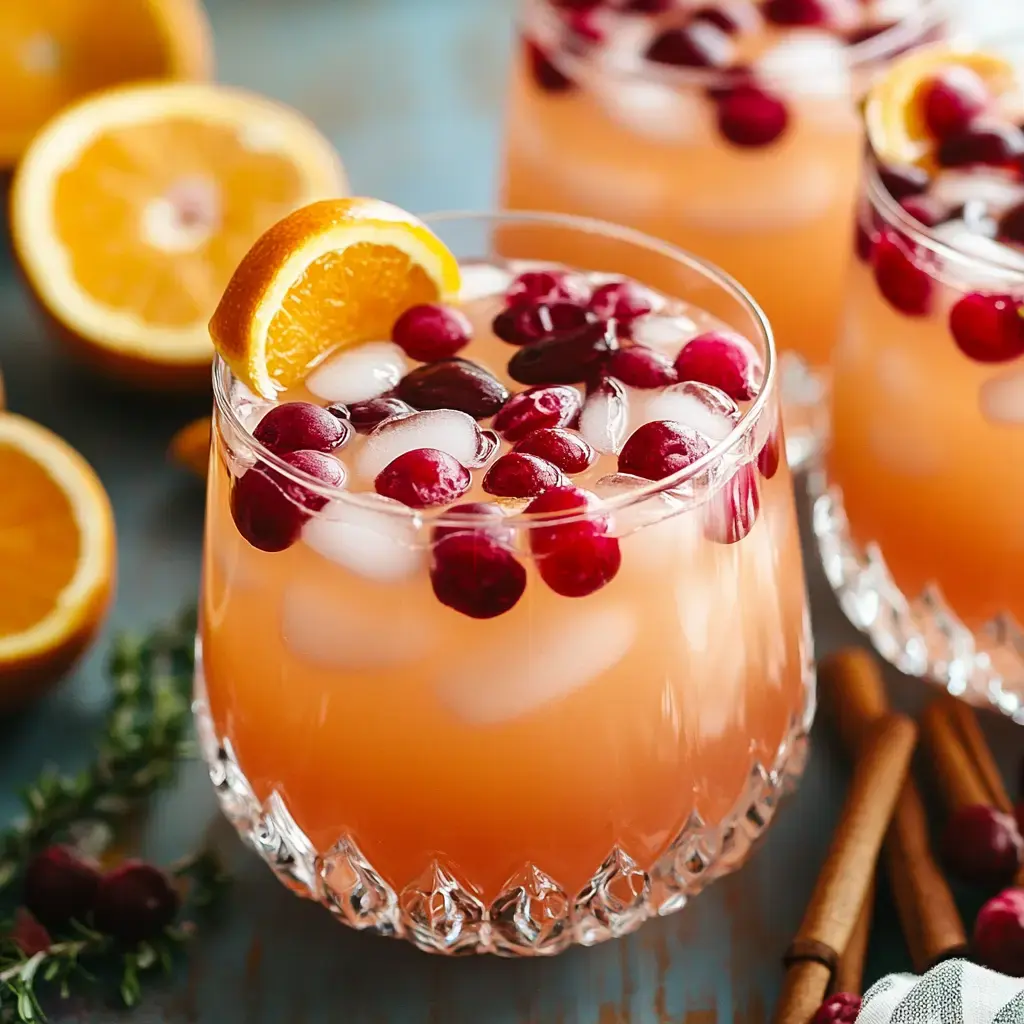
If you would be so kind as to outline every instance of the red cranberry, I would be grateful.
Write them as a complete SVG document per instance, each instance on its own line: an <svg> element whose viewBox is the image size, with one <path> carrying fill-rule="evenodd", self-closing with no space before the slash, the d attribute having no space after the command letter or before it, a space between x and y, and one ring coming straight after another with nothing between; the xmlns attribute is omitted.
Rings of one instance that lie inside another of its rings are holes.
<svg viewBox="0 0 1024 1024"><path fill-rule="evenodd" d="M875 242L878 237L877 226L873 224L869 227L865 223L865 218L870 215L866 211L862 211L858 216L855 227L855 248L858 258L865 263L870 262Z"/></svg>
<svg viewBox="0 0 1024 1024"><path fill-rule="evenodd" d="M605 32L597 16L600 4L571 11L566 20L567 27L572 37L584 44L594 44L602 42L605 37Z"/></svg>
<svg viewBox="0 0 1024 1024"><path fill-rule="evenodd" d="M889 31L897 26L898 22L883 22L860 26L848 32L845 38L847 45L854 46L875 38Z"/></svg>
<svg viewBox="0 0 1024 1024"><path fill-rule="evenodd" d="M667 29L657 36L646 51L646 59L656 63L679 67L708 68L726 68L732 63L732 45L727 35L719 28L705 21L694 21L687 25Z"/></svg>
<svg viewBox="0 0 1024 1024"><path fill-rule="evenodd" d="M953 65L943 71L940 75L924 84L919 94L919 100L925 123L930 133L939 140L965 130L973 119L986 107L990 98L987 86L979 75L968 67Z"/></svg>
<svg viewBox="0 0 1024 1024"><path fill-rule="evenodd" d="M234 521L241 535L250 545L264 551L275 552L286 549L297 540L303 526L313 512L320 510L326 503L326 498L289 479L262 463L258 463L235 482L231 495L230 506ZM344 470L336 460L325 454L309 451L296 451L281 456L284 461L300 473L308 474L327 486L340 488L345 478Z"/></svg>
<svg viewBox="0 0 1024 1024"><path fill-rule="evenodd" d="M572 272L560 270L524 271L512 281L504 296L508 306L546 304L565 302L580 305L585 304L589 297L589 287L584 279Z"/></svg>
<svg viewBox="0 0 1024 1024"><path fill-rule="evenodd" d="M659 480L669 477L692 464L710 451L710 446L704 437L692 429L674 421L660 420L641 425L628 439L619 454L618 467L619 471L652 480Z"/></svg>
<svg viewBox="0 0 1024 1024"><path fill-rule="evenodd" d="M32 859L27 868L24 883L24 903L39 921L50 927L63 927L73 920L85 923L94 906L101 876L98 870L86 861L74 850L66 846L54 845L43 850Z"/></svg>
<svg viewBox="0 0 1024 1024"><path fill-rule="evenodd" d="M530 385L553 384L570 384L587 380L604 364L610 354L617 349L618 344L613 327L603 321L589 324L559 337L543 340L518 350L509 361L508 372L515 381Z"/></svg>
<svg viewBox="0 0 1024 1024"><path fill-rule="evenodd" d="M1000 885L1012 879L1020 865L1024 846L1013 817L988 806L978 804L960 808L949 819L943 833L942 845L945 859L953 872L966 881L988 885Z"/></svg>
<svg viewBox="0 0 1024 1024"><path fill-rule="evenodd" d="M534 80L539 87L546 92L557 93L568 91L573 87L573 81L554 65L545 51L534 42L527 40L526 49L528 64Z"/></svg>
<svg viewBox="0 0 1024 1024"><path fill-rule="evenodd" d="M500 542L510 546L513 542L514 532L508 523L508 518L497 504L489 502L469 502L453 506L445 512L445 517L473 516L473 520L463 525L440 525L434 528L433 539L435 543L450 535L469 532L485 532Z"/></svg>
<svg viewBox="0 0 1024 1024"><path fill-rule="evenodd" d="M300 450L327 452L342 447L351 437L352 429L349 423L337 416L334 411L305 402L288 402L271 408L260 421L253 432L254 438L270 450L279 455Z"/></svg>
<svg viewBox="0 0 1024 1024"><path fill-rule="evenodd" d="M717 116L719 131L725 139L737 146L745 148L757 148L772 144L786 131L789 121L788 111L783 101L753 84L739 84L719 99Z"/></svg>
<svg viewBox="0 0 1024 1024"><path fill-rule="evenodd" d="M23 906L16 909L10 937L24 956L31 958L38 953L47 951L52 944L53 940L46 928Z"/></svg>
<svg viewBox="0 0 1024 1024"><path fill-rule="evenodd" d="M849 993L836 993L826 999L816 1012L809 1024L855 1024L861 1008L862 1000L860 996Z"/></svg>
<svg viewBox="0 0 1024 1024"><path fill-rule="evenodd" d="M571 431L560 428L541 428L531 432L515 444L513 451L533 455L545 460L569 475L582 473L595 461L596 453L590 444L579 435Z"/></svg>
<svg viewBox="0 0 1024 1024"><path fill-rule="evenodd" d="M873 272L877 285L884 296L895 309L908 316L925 316L931 311L935 283L929 273L914 261L910 244L891 231L884 231L875 244L872 255Z"/></svg>
<svg viewBox="0 0 1024 1024"><path fill-rule="evenodd" d="M449 454L433 448L422 448L409 451L393 460L375 479L376 492L413 508L424 508L447 504L458 499L468 490L471 484L471 473Z"/></svg>
<svg viewBox="0 0 1024 1024"><path fill-rule="evenodd" d="M897 201L913 195L918 195L928 188L930 181L929 174L915 165L883 165L878 168L879 179L889 194Z"/></svg>
<svg viewBox="0 0 1024 1024"><path fill-rule="evenodd" d="M907 214L920 224L926 227L933 227L949 219L947 208L940 204L932 197L925 195L907 197L900 201L900 205Z"/></svg>
<svg viewBox="0 0 1024 1024"><path fill-rule="evenodd" d="M574 598L584 597L602 588L614 578L621 566L621 550L618 540L608 536L581 533L565 539L553 550L539 559L538 570L541 577L551 590L562 596Z"/></svg>
<svg viewBox="0 0 1024 1024"><path fill-rule="evenodd" d="M732 95L738 88L752 86L756 84L752 67L745 64L737 64L723 70L716 76L716 80L705 86L705 95L716 103Z"/></svg>
<svg viewBox="0 0 1024 1024"><path fill-rule="evenodd" d="M384 421L391 418L410 415L416 411L405 402L395 397L380 397L352 404L349 409L349 416L353 427L360 434L369 434Z"/></svg>
<svg viewBox="0 0 1024 1024"><path fill-rule="evenodd" d="M978 961L993 970L1011 977L1024 977L1024 889L1015 888L1006 890L987 902L981 909L976 918L973 935L974 954Z"/></svg>
<svg viewBox="0 0 1024 1024"><path fill-rule="evenodd" d="M623 280L604 284L595 289L588 305L589 309L602 319L614 319L620 324L627 324L637 317L653 312L654 305L652 292L633 281Z"/></svg>
<svg viewBox="0 0 1024 1024"><path fill-rule="evenodd" d="M605 367L605 372L630 387L641 389L656 389L676 383L678 378L672 362L667 356L653 349L638 344L626 349L620 349L612 354Z"/></svg>
<svg viewBox="0 0 1024 1024"><path fill-rule="evenodd" d="M500 497L521 498L533 497L564 482L561 472L557 467L536 456L520 452L512 451L500 457L488 470L482 482L484 492Z"/></svg>
<svg viewBox="0 0 1024 1024"><path fill-rule="evenodd" d="M974 165L983 165L997 167L1016 167L1024 152L1024 131L1014 125L999 123L982 123L978 122L964 130L947 136L939 144L937 154L938 163L944 167L958 167Z"/></svg>
<svg viewBox="0 0 1024 1024"><path fill-rule="evenodd" d="M719 544L731 544L739 542L749 534L755 523L760 509L760 499L756 476L753 466L743 464L719 491L711 498L706 507L704 526L705 537Z"/></svg>
<svg viewBox="0 0 1024 1024"><path fill-rule="evenodd" d="M958 346L969 358L982 363L998 363L1012 360L1024 354L1024 303L1010 295L972 293L960 298L950 311L949 323L952 335Z"/></svg>
<svg viewBox="0 0 1024 1024"><path fill-rule="evenodd" d="M532 552L538 556L546 555L566 541L576 536L600 536L606 534L608 525L605 518L597 515L587 515L569 522L552 525L537 524L530 528L530 543ZM525 510L526 514L549 516L560 513L579 514L598 502L596 496L584 489L571 485L564 485L549 490L535 498Z"/></svg>
<svg viewBox="0 0 1024 1024"><path fill-rule="evenodd" d="M575 388L567 386L554 386L532 388L513 396L494 419L493 428L509 442L517 442L533 431L544 427L564 427L571 423L581 410L582 400L580 394Z"/></svg>
<svg viewBox="0 0 1024 1024"><path fill-rule="evenodd" d="M831 18L830 6L822 0L768 0L764 7L764 13L767 20L777 25L792 26L820 26L827 25Z"/></svg>
<svg viewBox="0 0 1024 1024"><path fill-rule="evenodd" d="M451 533L434 546L430 577L435 596L441 603L467 616L478 619L489 619L509 611L519 600L525 590L527 579L526 571L511 550L485 531Z"/></svg>
<svg viewBox="0 0 1024 1024"><path fill-rule="evenodd" d="M515 345L524 345L570 333L594 321L595 316L584 307L574 303L563 301L533 305L519 304L511 307L496 315L492 323L492 332L502 340Z"/></svg>
<svg viewBox="0 0 1024 1024"><path fill-rule="evenodd" d="M723 0L717 4L700 7L692 15L693 19L707 22L729 35L734 35L755 27L756 19L754 9L747 0Z"/></svg>
<svg viewBox="0 0 1024 1024"><path fill-rule="evenodd" d="M155 937L174 921L180 905L180 897L166 874L154 866L133 860L123 863L103 877L97 894L93 920L97 930L126 942L138 942Z"/></svg>
<svg viewBox="0 0 1024 1024"><path fill-rule="evenodd" d="M392 328L392 340L403 349L410 358L424 362L431 362L453 356L470 342L472 330L470 322L462 311L442 304L422 304L411 307L400 316Z"/></svg>
<svg viewBox="0 0 1024 1024"><path fill-rule="evenodd" d="M711 331L692 339L684 345L674 362L679 381L698 381L717 388L735 401L746 401L755 397L760 388L763 369L760 357L755 348L744 338L722 332Z"/></svg>
<svg viewBox="0 0 1024 1024"><path fill-rule="evenodd" d="M497 378L475 363L465 359L453 358L423 365L406 374L398 384L397 391L399 398L418 410L453 409L466 413L476 419L484 419L495 415L508 400L509 392Z"/></svg>
<svg viewBox="0 0 1024 1024"><path fill-rule="evenodd" d="M648 14L657 14L662 13L671 9L676 0L627 0L622 9L625 13Z"/></svg>
<svg viewBox="0 0 1024 1024"><path fill-rule="evenodd" d="M757 458L757 467L763 478L767 480L773 478L777 471L781 462L782 442L782 434L781 427L777 424L771 431Z"/></svg>
<svg viewBox="0 0 1024 1024"><path fill-rule="evenodd" d="M1024 202L1005 212L999 221L998 234L1001 240L1020 246L1024 246Z"/></svg>

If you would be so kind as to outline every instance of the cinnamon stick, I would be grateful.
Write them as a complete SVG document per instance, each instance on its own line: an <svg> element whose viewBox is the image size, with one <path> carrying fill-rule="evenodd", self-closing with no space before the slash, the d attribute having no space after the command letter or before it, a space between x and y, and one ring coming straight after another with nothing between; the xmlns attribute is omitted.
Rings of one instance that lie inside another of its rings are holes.
<svg viewBox="0 0 1024 1024"><path fill-rule="evenodd" d="M856 924L845 949L841 953L833 976L831 988L833 992L842 992L860 994L862 990L863 975L872 922L875 896L875 886L872 880L857 920Z"/></svg>
<svg viewBox="0 0 1024 1024"><path fill-rule="evenodd" d="M789 954L782 996L774 1018L776 1024L807 1024L827 993L838 952L847 948L872 880L877 858L899 794L907 775L917 733L914 723L903 715L889 714L872 724L863 738L843 812L813 894Z"/></svg>
<svg viewBox="0 0 1024 1024"><path fill-rule="evenodd" d="M940 697L938 703L945 712L960 741L961 745L975 769L976 776L987 791L988 798L985 802L1005 813L1013 814L1013 806L994 758L981 730L974 709L964 702L947 694Z"/></svg>
<svg viewBox="0 0 1024 1024"><path fill-rule="evenodd" d="M900 794L885 845L885 860L904 936L916 970L922 972L944 957L961 952L967 943L964 928L951 891L932 853L924 809L916 783L908 777ZM842 651L823 660L819 668L824 698L830 702L847 750L855 756L862 736L871 723L889 710L878 662L864 650Z"/></svg>
<svg viewBox="0 0 1024 1024"><path fill-rule="evenodd" d="M989 790L975 769L971 758L961 741L943 700L939 698L928 705L922 715L921 722L922 741L933 766L940 791L949 810L953 812L966 806L990 803Z"/></svg>

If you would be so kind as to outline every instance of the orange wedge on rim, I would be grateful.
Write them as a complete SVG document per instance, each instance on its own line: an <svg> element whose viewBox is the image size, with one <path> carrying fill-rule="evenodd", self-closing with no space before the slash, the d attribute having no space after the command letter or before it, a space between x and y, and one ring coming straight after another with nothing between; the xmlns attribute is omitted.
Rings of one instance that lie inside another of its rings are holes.
<svg viewBox="0 0 1024 1024"><path fill-rule="evenodd" d="M56 679L78 658L102 624L112 591L115 571L115 530L110 502L96 474L79 454L48 429L12 413L0 413L0 477L3 481L3 499L0 503L0 708L7 709L24 702L43 685Z"/></svg>
<svg viewBox="0 0 1024 1024"><path fill-rule="evenodd" d="M200 0L8 0L0 5L0 84L0 166L11 166L26 148L31 138L54 114L86 94L132 80L147 79L191 80L208 78L212 69L211 33Z"/></svg>
<svg viewBox="0 0 1024 1024"><path fill-rule="evenodd" d="M11 196L11 222L15 250L32 289L70 342L101 369L143 384L170 387L206 384L213 352L206 325L235 267L262 231L293 210L323 196L344 194L348 187L339 158L328 141L297 112L259 96L223 86L191 82L122 86L89 98L63 112L36 137L17 170Z"/></svg>
<svg viewBox="0 0 1024 1024"><path fill-rule="evenodd" d="M461 287L458 260L419 219L392 205L376 199L350 198L313 203L272 226L255 244L237 268L209 325L214 345L238 379L267 400L300 382L312 366L330 352L367 341L389 337L396 317L415 304L453 298Z"/></svg>
<svg viewBox="0 0 1024 1024"><path fill-rule="evenodd" d="M867 135L876 156L886 164L914 164L932 170L935 141L927 130L922 109L921 94L923 87L945 69L956 67L966 68L978 74L988 85L993 95L998 95L1011 87L1014 81L1014 68L1004 59L980 51L962 50L944 44L919 50L898 60L874 82L867 96L864 108Z"/></svg>

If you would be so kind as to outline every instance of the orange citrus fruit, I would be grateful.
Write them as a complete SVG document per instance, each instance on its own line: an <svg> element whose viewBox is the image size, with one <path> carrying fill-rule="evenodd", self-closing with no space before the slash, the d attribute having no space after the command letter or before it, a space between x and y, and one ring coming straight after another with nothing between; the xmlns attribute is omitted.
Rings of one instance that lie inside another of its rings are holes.
<svg viewBox="0 0 1024 1024"><path fill-rule="evenodd" d="M34 134L57 112L86 94L135 79L204 79L213 70L210 28L199 0L5 0L0 6L0 83L0 166L10 166L21 156Z"/></svg>
<svg viewBox="0 0 1024 1024"><path fill-rule="evenodd" d="M459 293L460 277L458 262L442 241L414 216L384 201L362 198L325 200L298 210L266 231L246 254L231 279L208 327L215 346L234 374L256 394L269 399L299 382L316 362L335 349L389 337L397 316L415 304L448 299Z"/></svg>
<svg viewBox="0 0 1024 1024"><path fill-rule="evenodd" d="M171 388L208 383L212 349L206 324L235 267L262 231L289 212L314 200L347 192L346 177L336 152L315 127L294 111L262 97L222 86L190 82L123 86L88 98L60 114L36 137L16 172L11 198L13 244L30 286L65 337L100 369L138 383Z"/></svg>
<svg viewBox="0 0 1024 1024"><path fill-rule="evenodd" d="M938 45L919 50L897 61L875 81L866 98L864 113L868 137L875 154L882 162L896 164L914 164L932 169L935 141L927 130L921 98L923 87L944 70L954 67L962 67L974 72L984 80L995 97L1010 87L1014 81L1014 69L1004 59L979 51L958 49L947 45Z"/></svg>
<svg viewBox="0 0 1024 1024"><path fill-rule="evenodd" d="M46 428L13 413L0 413L0 477L3 481L3 498L0 502L0 708L7 709L24 702L42 686L57 679L89 644L106 615L115 577L115 528L110 502L95 472L75 450Z"/></svg>
<svg viewBox="0 0 1024 1024"><path fill-rule="evenodd" d="M179 430L171 440L169 454L172 461L200 476L205 478L207 471L211 446L212 426L211 417L206 416L192 422Z"/></svg>

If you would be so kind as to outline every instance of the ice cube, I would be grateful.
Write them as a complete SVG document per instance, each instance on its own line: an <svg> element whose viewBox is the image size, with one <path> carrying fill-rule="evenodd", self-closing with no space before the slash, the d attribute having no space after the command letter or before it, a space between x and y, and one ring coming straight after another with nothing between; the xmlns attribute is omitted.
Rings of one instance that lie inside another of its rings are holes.
<svg viewBox="0 0 1024 1024"><path fill-rule="evenodd" d="M869 0L867 9L867 13L871 20L882 24L901 22L914 15L921 13L922 9L921 0Z"/></svg>
<svg viewBox="0 0 1024 1024"><path fill-rule="evenodd" d="M393 582L413 576L423 563L425 555L422 547L417 546L417 536L420 520L399 502L379 495L368 494L360 497L358 501L338 500L330 502L323 510L307 522L303 530L303 540L320 555L362 577L380 582Z"/></svg>
<svg viewBox="0 0 1024 1024"><path fill-rule="evenodd" d="M1024 200L1024 188L1012 174L994 169L975 169L970 171L949 170L939 174L930 187L928 195L938 201L940 205L953 209L969 204L980 203L988 213L997 216Z"/></svg>
<svg viewBox="0 0 1024 1024"><path fill-rule="evenodd" d="M713 443L724 440L731 432L740 419L740 414L735 402L719 390L708 385L691 380L669 387L646 398L631 426L633 431L646 423L658 420L673 420L691 427L701 433Z"/></svg>
<svg viewBox="0 0 1024 1024"><path fill-rule="evenodd" d="M638 72L645 69L646 63L644 55L652 40L654 33L650 19L625 17L618 18L605 34L604 44L593 54L593 59L598 75L607 80L621 80L623 72Z"/></svg>
<svg viewBox="0 0 1024 1024"><path fill-rule="evenodd" d="M779 43L762 55L755 67L761 79L783 92L792 95L818 98L847 100L853 96L853 81L850 73L845 46L839 37L825 31L801 29L786 34ZM857 12L847 7L849 0L835 4L840 18Z"/></svg>
<svg viewBox="0 0 1024 1024"><path fill-rule="evenodd" d="M607 454L617 454L625 441L629 422L629 409L625 391L621 384L613 380L606 380L595 389L586 400L581 411L579 427L580 433L596 451Z"/></svg>
<svg viewBox="0 0 1024 1024"><path fill-rule="evenodd" d="M651 314L635 319L631 325L631 335L636 342L656 349L667 355L674 356L690 340L701 332L695 321L684 315L667 315Z"/></svg>
<svg viewBox="0 0 1024 1024"><path fill-rule="evenodd" d="M406 372L406 361L402 349L388 340L366 343L344 351L317 367L306 380L307 389L317 397L329 402L354 403L375 398L395 387Z"/></svg>
<svg viewBox="0 0 1024 1024"><path fill-rule="evenodd" d="M424 410L402 418L385 421L368 436L356 460L356 467L359 474L367 479L373 479L388 465L402 454L416 449L433 448L446 452L468 468L476 467L482 464L492 452L492 445L472 417L458 410Z"/></svg>
<svg viewBox="0 0 1024 1024"><path fill-rule="evenodd" d="M484 649L473 649L437 682L438 699L454 714L472 725L495 725L519 719L575 692L615 667L629 652L636 634L636 622L628 605L604 605L577 611L562 606L531 623L528 643L517 630L510 633L504 649L492 641ZM487 665L487 672L481 673L481 665Z"/></svg>
<svg viewBox="0 0 1024 1024"><path fill-rule="evenodd" d="M513 276L508 270L489 264L472 264L461 268L460 301L464 303L481 299L496 295L501 296L506 292Z"/></svg>
<svg viewBox="0 0 1024 1024"><path fill-rule="evenodd" d="M969 286L997 289L1005 289L1015 285L1024 266L1024 254L1009 246L1004 245L973 230L963 220L953 220L936 227L932 232L936 237L967 258L960 260L948 260L946 269L958 278L959 283Z"/></svg>
<svg viewBox="0 0 1024 1024"><path fill-rule="evenodd" d="M698 90L677 88L655 81L636 79L611 78L600 76L593 80L594 92L611 119L633 134L655 141L678 144L692 141L699 135L702 121L707 118L707 104Z"/></svg>
<svg viewBox="0 0 1024 1024"><path fill-rule="evenodd" d="M1024 426L1024 367L1018 367L987 380L980 389L980 403L983 414L991 421L998 424L1017 427Z"/></svg>
<svg viewBox="0 0 1024 1024"><path fill-rule="evenodd" d="M280 628L283 641L294 655L317 666L337 670L364 671L370 669L386 669L413 663L428 655L436 643L436 633L429 619L418 614L415 608L399 602L389 601L386 607L371 608L354 595L341 594L337 588L304 580L297 580L289 585L282 597Z"/></svg>

